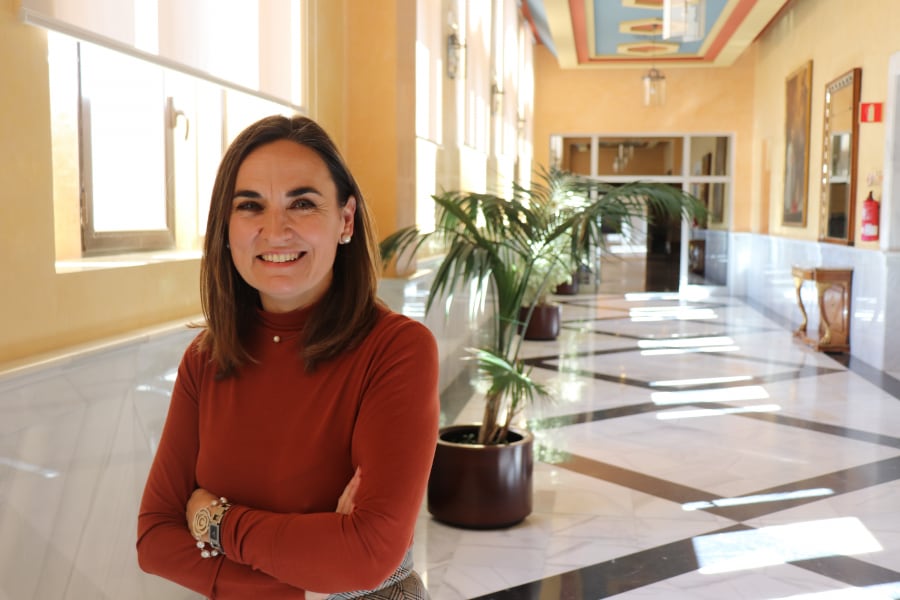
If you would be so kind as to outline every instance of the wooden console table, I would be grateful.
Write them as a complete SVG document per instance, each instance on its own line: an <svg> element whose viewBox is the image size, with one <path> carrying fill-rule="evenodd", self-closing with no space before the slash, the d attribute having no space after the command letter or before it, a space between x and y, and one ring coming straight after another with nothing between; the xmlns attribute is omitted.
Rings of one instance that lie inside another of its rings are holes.
<svg viewBox="0 0 900 600"><path fill-rule="evenodd" d="M802 323L793 334L817 350L827 352L849 352L850 332L850 313L852 268L809 268L793 266L792 273L799 307L803 317ZM801 288L804 281L814 281L817 289L819 314L819 339L812 339L807 336L808 316L801 295Z"/></svg>

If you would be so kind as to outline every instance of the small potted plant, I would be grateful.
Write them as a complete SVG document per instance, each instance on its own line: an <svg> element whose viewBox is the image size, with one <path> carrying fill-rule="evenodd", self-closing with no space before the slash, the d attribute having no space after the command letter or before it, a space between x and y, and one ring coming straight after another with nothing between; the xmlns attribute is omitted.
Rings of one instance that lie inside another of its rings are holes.
<svg viewBox="0 0 900 600"><path fill-rule="evenodd" d="M551 293L558 293L561 285L574 285L574 269L570 258L568 236L563 235L556 238L543 254L536 258L532 273L527 282L520 310L520 320L528 325L518 327L525 340L538 340L545 341L554 340L559 336L561 325L561 310L558 304L550 300ZM527 314L530 309L531 315Z"/></svg>

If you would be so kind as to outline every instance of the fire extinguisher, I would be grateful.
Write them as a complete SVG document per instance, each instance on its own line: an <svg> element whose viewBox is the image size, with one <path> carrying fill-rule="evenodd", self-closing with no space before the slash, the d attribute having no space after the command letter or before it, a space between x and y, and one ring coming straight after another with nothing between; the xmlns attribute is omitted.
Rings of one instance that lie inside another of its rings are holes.
<svg viewBox="0 0 900 600"><path fill-rule="evenodd" d="M872 191L870 191L868 196L864 202L863 207L861 233L861 239L864 241L877 241L879 237L879 202L874 199Z"/></svg>

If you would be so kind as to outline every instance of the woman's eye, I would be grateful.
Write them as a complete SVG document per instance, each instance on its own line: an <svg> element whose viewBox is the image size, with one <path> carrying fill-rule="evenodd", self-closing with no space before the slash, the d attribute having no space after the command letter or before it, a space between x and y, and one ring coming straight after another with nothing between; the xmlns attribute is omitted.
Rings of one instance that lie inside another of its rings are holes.
<svg viewBox="0 0 900 600"><path fill-rule="evenodd" d="M261 205L257 202L253 200L245 200L239 202L235 204L234 210L239 211L257 211L261 209Z"/></svg>
<svg viewBox="0 0 900 600"><path fill-rule="evenodd" d="M313 208L317 205L311 200L303 198L299 198L294 200L291 204L291 208L300 209L306 209Z"/></svg>

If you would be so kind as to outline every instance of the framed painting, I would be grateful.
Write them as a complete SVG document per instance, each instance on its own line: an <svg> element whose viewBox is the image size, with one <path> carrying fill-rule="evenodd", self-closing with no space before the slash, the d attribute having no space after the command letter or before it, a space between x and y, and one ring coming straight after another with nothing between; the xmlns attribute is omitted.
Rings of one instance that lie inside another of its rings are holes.
<svg viewBox="0 0 900 600"><path fill-rule="evenodd" d="M785 149L783 226L806 227L809 166L809 152L811 93L812 61L808 62L789 75L786 80Z"/></svg>

